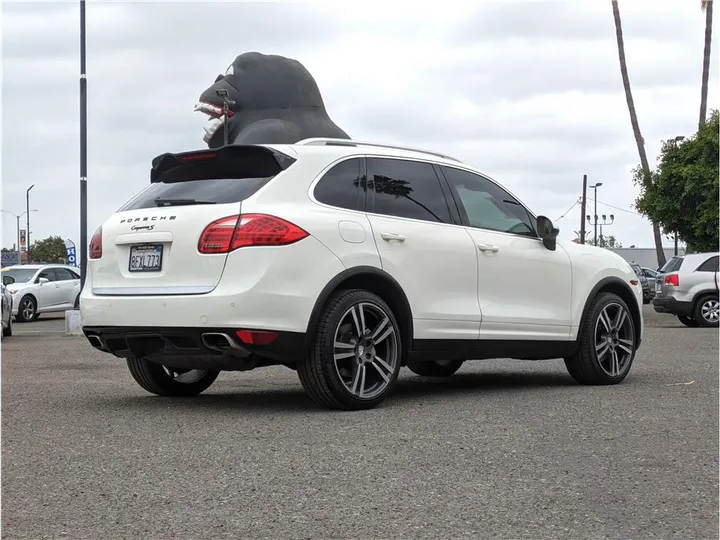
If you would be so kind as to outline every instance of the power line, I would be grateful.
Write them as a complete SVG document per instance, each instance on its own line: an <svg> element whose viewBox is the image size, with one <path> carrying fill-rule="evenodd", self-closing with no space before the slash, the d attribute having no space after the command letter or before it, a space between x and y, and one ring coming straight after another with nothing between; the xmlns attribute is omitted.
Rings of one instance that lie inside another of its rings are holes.
<svg viewBox="0 0 720 540"><path fill-rule="evenodd" d="M555 220L556 222L562 219L573 209L581 202L582 198L583 197L581 197L576 200L574 204L559 217Z"/></svg>
<svg viewBox="0 0 720 540"><path fill-rule="evenodd" d="M638 216L643 217L645 217L636 212L629 210L603 202L598 200L598 203L615 209L621 211ZM588 197L589 200L593 200L594 202L594 198Z"/></svg>

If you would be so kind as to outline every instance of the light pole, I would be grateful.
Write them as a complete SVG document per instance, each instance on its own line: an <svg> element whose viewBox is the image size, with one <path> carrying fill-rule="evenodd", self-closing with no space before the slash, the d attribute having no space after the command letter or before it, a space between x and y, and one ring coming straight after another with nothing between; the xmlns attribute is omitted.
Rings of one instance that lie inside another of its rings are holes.
<svg viewBox="0 0 720 540"><path fill-rule="evenodd" d="M678 256L678 238L677 231L675 231L674 234L674 256ZM672 140L674 148L677 148L677 144L686 138L683 136L677 136Z"/></svg>
<svg viewBox="0 0 720 540"><path fill-rule="evenodd" d="M597 227L598 223L597 206L597 188L602 186L602 182L599 182L589 187L594 190L594 245L597 246Z"/></svg>
<svg viewBox="0 0 720 540"><path fill-rule="evenodd" d="M20 215L10 211L2 209L1 212L7 213L11 215L16 218L16 247L18 254L18 264L22 264L21 256L20 233L20 221L23 216L28 213L27 209L24 213L23 211ZM34 212L38 210L34 209L29 212Z"/></svg>
<svg viewBox="0 0 720 540"><path fill-rule="evenodd" d="M28 263L32 262L31 261L30 256L31 250L30 214L29 195L34 186L34 184L27 189L26 194L26 212L25 210L26 218L26 239L27 245L26 250ZM19 243L18 248L19 250Z"/></svg>
<svg viewBox="0 0 720 540"><path fill-rule="evenodd" d="M80 79L79 83L80 89L80 256L81 290L85 283L88 251L87 238L87 89L86 66L86 31L85 0L80 0Z"/></svg>
<svg viewBox="0 0 720 540"><path fill-rule="evenodd" d="M230 100L228 97L228 93L227 89L219 89L215 92L217 96L223 98L223 104L224 124L223 128L224 130L224 145L228 145L229 131L228 121L229 119L229 109L230 105L234 105L235 101Z"/></svg>

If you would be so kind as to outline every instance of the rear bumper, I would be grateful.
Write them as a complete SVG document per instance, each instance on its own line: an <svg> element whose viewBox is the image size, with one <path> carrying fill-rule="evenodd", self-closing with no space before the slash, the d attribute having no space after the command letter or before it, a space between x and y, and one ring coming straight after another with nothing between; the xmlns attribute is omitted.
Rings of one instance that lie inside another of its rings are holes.
<svg viewBox="0 0 720 540"><path fill-rule="evenodd" d="M683 316L687 317L691 317L693 312L693 302L687 302L679 301L672 297L655 297L653 300L653 306L655 311L659 313L664 313Z"/></svg>
<svg viewBox="0 0 720 540"><path fill-rule="evenodd" d="M258 358L271 361L262 363L294 364L302 354L305 344L305 334L290 332L269 332L268 336L272 338L271 343L256 344L244 342L236 333L234 329L224 328L150 327L120 326L94 327L83 327L83 332L91 345L102 352L109 353L121 358L145 357L172 367L230 369L248 369L249 362L257 362Z"/></svg>

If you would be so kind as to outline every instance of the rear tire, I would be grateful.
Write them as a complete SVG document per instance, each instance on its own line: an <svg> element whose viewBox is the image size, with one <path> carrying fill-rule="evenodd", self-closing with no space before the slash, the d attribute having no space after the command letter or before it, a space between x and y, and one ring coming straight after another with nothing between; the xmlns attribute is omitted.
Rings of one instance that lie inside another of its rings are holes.
<svg viewBox="0 0 720 540"><path fill-rule="evenodd" d="M692 327L692 328L700 326L698 322L694 319L690 317L678 315L677 317L680 322L684 325L688 327Z"/></svg>
<svg viewBox="0 0 720 540"><path fill-rule="evenodd" d="M130 372L135 381L145 390L156 395L168 397L185 397L196 396L211 386L219 374L219 371L201 370L171 370L159 364L150 361L144 358L127 358L127 364Z"/></svg>
<svg viewBox="0 0 720 540"><path fill-rule="evenodd" d="M636 353L636 332L631 313L626 303L614 293L601 293L592 301L586 317L579 330L577 352L571 357L565 358L566 369L577 383L588 385L600 385L617 384L623 381L629 372Z"/></svg>
<svg viewBox="0 0 720 540"><path fill-rule="evenodd" d="M408 361L407 366L412 372L420 376L433 377L447 377L452 375L458 371L463 364L465 360L436 360L422 362Z"/></svg>
<svg viewBox="0 0 720 540"><path fill-rule="evenodd" d="M694 318L700 327L718 327L719 319L719 303L717 295L709 295L699 299L695 305Z"/></svg>
<svg viewBox="0 0 720 540"><path fill-rule="evenodd" d="M379 296L364 290L355 289L336 293L327 303L320 317L311 350L305 358L298 362L297 371L303 387L314 401L331 409L354 410L370 409L380 404L394 388L402 360L402 338L397 320L390 307Z"/></svg>

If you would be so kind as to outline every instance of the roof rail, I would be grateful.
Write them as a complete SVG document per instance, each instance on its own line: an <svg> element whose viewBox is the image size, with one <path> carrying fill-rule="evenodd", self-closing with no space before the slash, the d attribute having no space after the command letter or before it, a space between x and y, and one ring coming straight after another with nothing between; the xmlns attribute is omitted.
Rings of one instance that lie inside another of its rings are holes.
<svg viewBox="0 0 720 540"><path fill-rule="evenodd" d="M357 147L362 146L402 150L431 155L452 161L463 163L459 159L440 153L410 147L395 145L358 141L350 139L328 138L309 138L300 141L294 144L301 146L350 146Z"/></svg>

